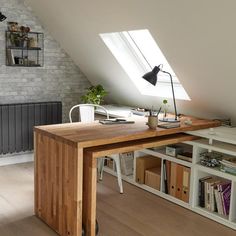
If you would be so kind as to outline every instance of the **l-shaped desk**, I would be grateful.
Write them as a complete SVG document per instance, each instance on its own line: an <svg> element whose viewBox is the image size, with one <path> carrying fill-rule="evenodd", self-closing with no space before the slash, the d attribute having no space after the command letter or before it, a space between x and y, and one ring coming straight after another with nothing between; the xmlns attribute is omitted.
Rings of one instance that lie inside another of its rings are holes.
<svg viewBox="0 0 236 236"><path fill-rule="evenodd" d="M186 117L181 117L181 124L179 128L166 129L158 128L155 130L150 130L146 124L147 118L135 118L135 124L102 125L97 122L88 124L80 123L41 126L34 129L35 143L35 214L53 229L61 236L81 236L82 232L82 221L86 231L86 236L95 236L96 212L96 158L116 153L139 150L152 147L176 143L196 139L196 137L191 135L186 134L183 132L220 126L220 122L201 119L191 118L192 124L187 126L184 122Z"/></svg>

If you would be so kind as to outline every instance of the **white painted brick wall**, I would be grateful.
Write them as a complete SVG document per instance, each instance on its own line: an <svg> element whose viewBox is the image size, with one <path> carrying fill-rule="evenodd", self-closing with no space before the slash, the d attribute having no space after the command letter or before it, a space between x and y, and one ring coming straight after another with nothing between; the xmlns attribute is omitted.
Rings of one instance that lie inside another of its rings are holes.
<svg viewBox="0 0 236 236"><path fill-rule="evenodd" d="M7 20L3 22L0 22L0 104L9 103L39 101L49 101L58 100L63 102L63 121L67 123L69 109L74 105L80 103L80 98L82 94L84 94L86 88L90 86L89 82L65 51L61 49L59 43L50 36L49 32L42 27L39 21L30 8L27 7L23 4L24 0L0 0L0 9L3 14L7 16ZM25 68L9 67L5 66L5 31L7 28L7 21L16 21L20 24L29 26L34 31L43 32L45 37L44 46L44 67L40 68Z"/></svg>

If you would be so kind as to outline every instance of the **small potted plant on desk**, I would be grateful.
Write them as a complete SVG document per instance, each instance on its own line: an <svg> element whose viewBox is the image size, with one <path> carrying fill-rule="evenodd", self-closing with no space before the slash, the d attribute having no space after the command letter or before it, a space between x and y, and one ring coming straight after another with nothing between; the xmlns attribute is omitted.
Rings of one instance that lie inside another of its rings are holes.
<svg viewBox="0 0 236 236"><path fill-rule="evenodd" d="M94 104L99 105L103 102L104 98L108 93L103 87L103 86L99 84L99 85L89 87L87 90L87 93L81 97L81 100L86 104ZM80 114L81 120L92 121L94 120L94 107L92 106L84 106L80 107Z"/></svg>

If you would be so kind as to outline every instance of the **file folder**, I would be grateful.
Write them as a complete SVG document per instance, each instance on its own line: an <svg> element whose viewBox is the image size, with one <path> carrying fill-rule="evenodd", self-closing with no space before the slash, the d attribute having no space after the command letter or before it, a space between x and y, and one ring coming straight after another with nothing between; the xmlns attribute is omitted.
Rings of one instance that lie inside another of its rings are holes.
<svg viewBox="0 0 236 236"><path fill-rule="evenodd" d="M176 177L176 188L175 197L181 200L182 200L183 183L183 168L185 168L181 165L177 164Z"/></svg>
<svg viewBox="0 0 236 236"><path fill-rule="evenodd" d="M190 177L191 169L188 167L183 167L183 181L182 196L182 200L187 203L189 202L189 198L190 184Z"/></svg>
<svg viewBox="0 0 236 236"><path fill-rule="evenodd" d="M170 185L170 195L175 197L176 193L176 180L177 168L177 164L173 162L171 162L171 170Z"/></svg>

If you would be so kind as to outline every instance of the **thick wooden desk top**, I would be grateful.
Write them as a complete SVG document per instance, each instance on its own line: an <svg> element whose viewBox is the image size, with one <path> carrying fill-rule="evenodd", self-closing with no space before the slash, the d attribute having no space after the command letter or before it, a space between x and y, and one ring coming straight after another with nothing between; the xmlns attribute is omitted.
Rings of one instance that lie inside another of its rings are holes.
<svg viewBox="0 0 236 236"><path fill-rule="evenodd" d="M173 134L207 128L220 126L220 122L216 121L195 118L191 117L192 125L185 125L183 120L186 120L186 116L181 118L181 126L177 128L167 129L158 128L154 130L149 129L147 125L146 126L147 118L145 117L141 117L139 118L129 118L132 120L136 120L134 124L107 125L103 125L97 122L87 124L83 123L71 123L55 125L51 125L35 127L34 130L45 134L56 139L64 141L73 145L78 145L78 147L83 148L102 145L128 141L153 137L166 135Z"/></svg>

